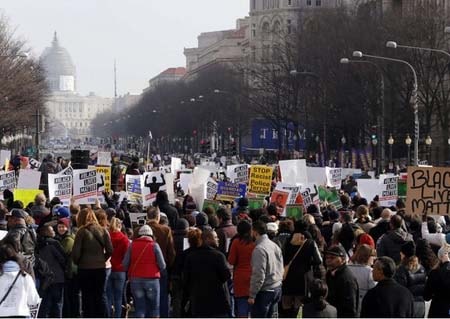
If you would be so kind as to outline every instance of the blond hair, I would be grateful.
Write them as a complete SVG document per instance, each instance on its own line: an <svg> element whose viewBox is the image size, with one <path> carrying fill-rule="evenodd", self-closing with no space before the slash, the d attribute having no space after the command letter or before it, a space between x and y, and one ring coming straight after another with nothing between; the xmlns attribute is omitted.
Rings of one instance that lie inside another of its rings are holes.
<svg viewBox="0 0 450 319"><path fill-rule="evenodd" d="M93 210L92 209L87 207L88 208L83 208L77 216L77 225L79 228L88 226L92 224L99 225L99 223L95 214Z"/></svg>
<svg viewBox="0 0 450 319"><path fill-rule="evenodd" d="M122 225L122 223L120 219L119 218L113 217L110 222L109 229L112 233L113 232L121 231Z"/></svg>

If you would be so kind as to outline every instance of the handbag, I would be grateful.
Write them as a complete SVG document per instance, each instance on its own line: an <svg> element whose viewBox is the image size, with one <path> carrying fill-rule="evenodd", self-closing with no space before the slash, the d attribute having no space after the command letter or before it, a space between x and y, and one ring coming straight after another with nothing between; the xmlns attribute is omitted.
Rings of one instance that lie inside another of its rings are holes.
<svg viewBox="0 0 450 319"><path fill-rule="evenodd" d="M13 287L21 273L21 271L19 271L14 280L8 289L6 293L0 302L0 307L6 299L10 293Z"/></svg>
<svg viewBox="0 0 450 319"><path fill-rule="evenodd" d="M304 243L299 247L299 248L293 257L288 264L284 266L283 281L285 280L289 271L289 269L292 263L303 247Z"/></svg>

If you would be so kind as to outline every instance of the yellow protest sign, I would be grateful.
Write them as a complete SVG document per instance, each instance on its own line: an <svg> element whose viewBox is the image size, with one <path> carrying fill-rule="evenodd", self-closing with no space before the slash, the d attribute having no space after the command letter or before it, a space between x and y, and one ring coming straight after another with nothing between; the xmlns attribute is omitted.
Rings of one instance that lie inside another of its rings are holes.
<svg viewBox="0 0 450 319"><path fill-rule="evenodd" d="M268 166L260 165L252 165L250 169L249 188L249 192L260 194L269 194L271 189L272 176L273 172L273 168Z"/></svg>
<svg viewBox="0 0 450 319"><path fill-rule="evenodd" d="M33 203L36 195L39 194L43 193L43 191L38 189L14 189L14 200L20 200L24 205L25 208L29 203Z"/></svg>
<svg viewBox="0 0 450 319"><path fill-rule="evenodd" d="M109 166L96 166L97 178L99 185L98 190L101 191L101 186L104 186L104 190L109 193L111 189L111 167Z"/></svg>

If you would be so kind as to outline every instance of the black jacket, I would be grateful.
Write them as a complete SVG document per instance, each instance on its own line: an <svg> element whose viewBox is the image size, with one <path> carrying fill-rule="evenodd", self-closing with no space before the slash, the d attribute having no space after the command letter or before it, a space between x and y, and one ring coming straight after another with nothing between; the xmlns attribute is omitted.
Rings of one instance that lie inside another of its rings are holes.
<svg viewBox="0 0 450 319"><path fill-rule="evenodd" d="M431 303L428 318L441 317L450 317L450 262L440 263L440 265L438 268L431 271L425 286L424 297L425 300L432 300Z"/></svg>
<svg viewBox="0 0 450 319"><path fill-rule="evenodd" d="M231 277L231 273L229 269L224 255L217 249L207 246L203 246L190 252L186 257L183 272L184 283L188 290L189 298L191 305L191 313L193 317L207 317L230 316L230 306L228 290L226 283Z"/></svg>
<svg viewBox="0 0 450 319"><path fill-rule="evenodd" d="M329 303L337 309L338 317L343 317L352 318L357 317L358 313L359 299L359 289L357 281L347 266L345 264L335 271L334 276L329 270L326 275L326 280L329 290L327 300Z"/></svg>
<svg viewBox="0 0 450 319"><path fill-rule="evenodd" d="M169 223L169 226L172 228L170 229L175 229L176 227L177 222L178 218L178 213L177 209L168 202L164 202L166 203L158 203L158 206L161 212L165 213L167 215Z"/></svg>
<svg viewBox="0 0 450 319"><path fill-rule="evenodd" d="M49 266L55 277L53 283L65 283L65 270L67 263L67 257L60 243L56 240L52 238L46 237L39 237L38 240L37 250L40 258L46 262Z"/></svg>
<svg viewBox="0 0 450 319"><path fill-rule="evenodd" d="M414 309L414 301L413 296L409 290L396 282L394 279L387 279L386 280L380 281L374 288L370 289L364 297L362 301L361 314L361 318L371 318L375 317L384 318L398 318L413 317Z"/></svg>
<svg viewBox="0 0 450 319"><path fill-rule="evenodd" d="M401 229L395 229L397 230L392 230L385 234L380 240L377 246L377 256L379 257L383 256L387 256L391 258L398 264L400 261L400 250L402 245L408 241L412 241L412 236L408 233Z"/></svg>
<svg viewBox="0 0 450 319"><path fill-rule="evenodd" d="M34 230L30 228L25 225L17 225L10 229L4 239L8 238L13 241L18 243L20 252L22 252L25 257L30 258L29 256L34 256L34 254L36 243L36 234Z"/></svg>
<svg viewBox="0 0 450 319"><path fill-rule="evenodd" d="M389 221L387 220L380 220L377 225L376 225L369 230L369 235L373 238L375 243L377 243L378 239L383 235L388 232L390 228Z"/></svg>

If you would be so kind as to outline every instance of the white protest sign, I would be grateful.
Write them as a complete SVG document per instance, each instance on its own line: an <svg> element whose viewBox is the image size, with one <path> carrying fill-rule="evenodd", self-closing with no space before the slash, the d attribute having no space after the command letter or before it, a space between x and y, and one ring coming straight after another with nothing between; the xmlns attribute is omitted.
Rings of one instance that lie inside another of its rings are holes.
<svg viewBox="0 0 450 319"><path fill-rule="evenodd" d="M155 201L157 192L161 190L167 191L167 186L165 178L168 174L164 174L164 173L160 171L155 172L145 172L143 176L142 190L143 204L144 208L152 205L153 201Z"/></svg>
<svg viewBox="0 0 450 319"><path fill-rule="evenodd" d="M356 182L357 182L357 186L358 192L361 197L365 198L370 202L375 196L379 195L380 191L380 185L379 180L373 179L357 179Z"/></svg>
<svg viewBox="0 0 450 319"><path fill-rule="evenodd" d="M30 169L21 169L20 168L17 188L20 189L39 189L40 180L41 176L41 172Z"/></svg>
<svg viewBox="0 0 450 319"><path fill-rule="evenodd" d="M320 205L320 200L319 196L318 185L314 183L309 183L305 185L302 185L300 192L303 193L306 191L308 191L312 201L312 203L319 207Z"/></svg>
<svg viewBox="0 0 450 319"><path fill-rule="evenodd" d="M97 165L111 166L111 153L109 152L105 152L99 151L97 154Z"/></svg>
<svg viewBox="0 0 450 319"><path fill-rule="evenodd" d="M187 174L183 173L181 174L180 175L180 185L184 193L187 194L189 191L189 185L192 183L193 179L193 174Z"/></svg>
<svg viewBox="0 0 450 319"><path fill-rule="evenodd" d="M30 158L29 161L30 168L33 169L38 170L40 168L41 164L42 163L37 160L33 158Z"/></svg>
<svg viewBox="0 0 450 319"><path fill-rule="evenodd" d="M326 175L326 171L325 167L307 167L308 184L309 183L314 183L318 185L326 185L327 178Z"/></svg>
<svg viewBox="0 0 450 319"><path fill-rule="evenodd" d="M286 183L280 182L279 181L276 185L275 190L280 190L284 191L289 192L289 196L288 199L287 204L295 204L297 201L297 197L300 191L301 187L301 185L294 185Z"/></svg>
<svg viewBox="0 0 450 319"><path fill-rule="evenodd" d="M168 199L170 203L175 203L175 196L174 187L170 187L171 185L174 185L174 175L170 174L166 174L164 175L165 177L166 185L169 185L169 187L167 187L166 186L166 190L165 190L168 196Z"/></svg>
<svg viewBox="0 0 450 319"><path fill-rule="evenodd" d="M207 181L206 186L206 198L212 200L215 198L217 192L218 184L211 178L210 177Z"/></svg>
<svg viewBox="0 0 450 319"><path fill-rule="evenodd" d="M290 184L295 184L299 183L304 184L308 183L308 179L307 168L305 159L300 159L296 160L287 160L279 161L279 169L280 167L282 182Z"/></svg>
<svg viewBox="0 0 450 319"><path fill-rule="evenodd" d="M126 175L126 188L128 201L132 204L142 204L143 200L142 195L142 187L143 179L141 175Z"/></svg>
<svg viewBox="0 0 450 319"><path fill-rule="evenodd" d="M239 165L232 165L227 167L227 178L228 176L230 182L235 183L248 183L248 165L246 164L243 164Z"/></svg>
<svg viewBox="0 0 450 319"><path fill-rule="evenodd" d="M380 205L386 207L395 206L396 202L398 198L398 181L399 177L397 176L390 176L380 175L380 179L379 180L380 184L380 188L379 199Z"/></svg>
<svg viewBox="0 0 450 319"><path fill-rule="evenodd" d="M326 170L327 186L330 187L336 187L334 188L339 189L341 188L342 178L342 169L340 168L336 168L326 167L325 170Z"/></svg>
<svg viewBox="0 0 450 319"><path fill-rule="evenodd" d="M95 169L78 169L73 171L73 197L75 201L79 204L92 204L96 202L97 196L97 174Z"/></svg>
<svg viewBox="0 0 450 319"><path fill-rule="evenodd" d="M173 175L176 175L176 172L182 168L181 165L182 162L180 158L175 157L171 157L171 171Z"/></svg>
<svg viewBox="0 0 450 319"><path fill-rule="evenodd" d="M67 170L66 168L65 170L57 174L48 174L48 179L49 197L51 198L56 197L60 198L63 205L68 207L70 204L70 200L72 193L72 179L73 181L72 173L71 169L69 174L66 174Z"/></svg>
<svg viewBox="0 0 450 319"><path fill-rule="evenodd" d="M7 235L8 231L4 230L0 230L0 240L1 240Z"/></svg>
<svg viewBox="0 0 450 319"><path fill-rule="evenodd" d="M6 160L10 160L11 156L11 151L9 150L1 150L0 153L0 167L2 167L6 164L5 163Z"/></svg>
<svg viewBox="0 0 450 319"><path fill-rule="evenodd" d="M191 184L189 187L189 193L193 198L196 204L197 204L198 210L202 210L200 209L203 207L203 203L206 196L206 188L205 184Z"/></svg>

